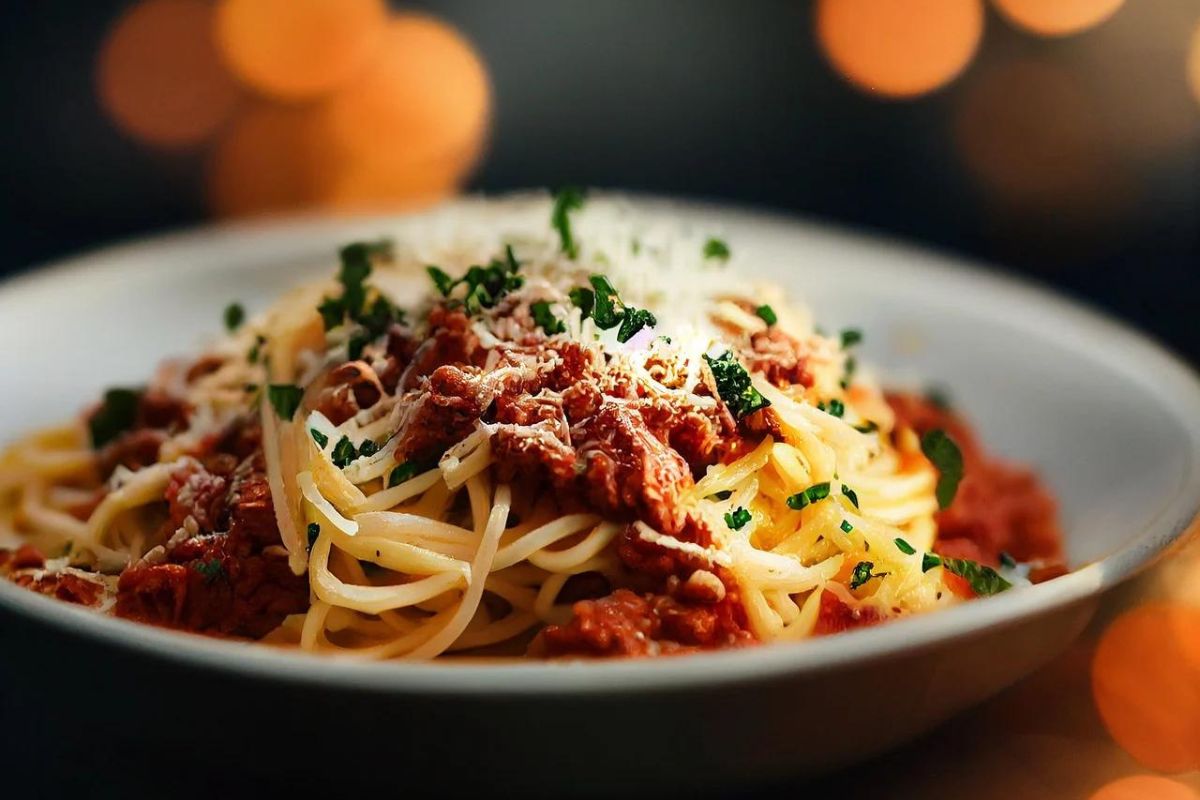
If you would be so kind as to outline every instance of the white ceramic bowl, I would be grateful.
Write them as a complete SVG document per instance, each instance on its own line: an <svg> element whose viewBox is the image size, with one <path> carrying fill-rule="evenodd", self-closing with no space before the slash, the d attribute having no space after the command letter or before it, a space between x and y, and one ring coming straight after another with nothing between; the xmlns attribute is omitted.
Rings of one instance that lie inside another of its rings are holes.
<svg viewBox="0 0 1200 800"><path fill-rule="evenodd" d="M637 199L638 214L670 216L723 232L743 263L805 297L828 329L854 324L866 332L865 356L894 378L946 385L994 450L1036 465L1059 496L1073 573L1052 582L884 626L801 643L660 660L598 663L378 664L318 659L247 644L198 638L105 618L0 584L0 708L42 715L43 722L14 745L31 760L47 749L89 770L107 766L116 753L136 752L142 776L199 747L226 771L270 770L310 759L325 766L302 774L313 787L328 779L335 788L397 787L414 770L445 775L456 786L581 790L738 785L830 769L905 741L1022 677L1057 654L1087 623L1099 594L1143 567L1182 534L1200 504L1200 383L1187 367L1148 339L1092 311L1026 284L902 245L787 219L729 209ZM199 230L113 247L31 273L0 285L0 429L5 437L73 414L105 386L142 380L161 356L190 351L234 298L256 309L294 282L328 270L337 244L428 224L418 217L382 220L301 220ZM468 225L491 225L497 210L464 200L456 209Z"/></svg>

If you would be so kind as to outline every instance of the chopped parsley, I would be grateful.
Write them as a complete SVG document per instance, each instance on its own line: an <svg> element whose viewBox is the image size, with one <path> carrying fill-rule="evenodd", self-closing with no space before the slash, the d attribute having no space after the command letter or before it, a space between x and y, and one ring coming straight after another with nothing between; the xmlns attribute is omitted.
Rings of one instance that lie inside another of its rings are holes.
<svg viewBox="0 0 1200 800"><path fill-rule="evenodd" d="M645 327L654 327L657 323L657 319L650 311L643 309L630 307L625 310L617 335L617 341L621 343L627 342L636 334Z"/></svg>
<svg viewBox="0 0 1200 800"><path fill-rule="evenodd" d="M725 241L714 237L709 237L705 242L703 248L703 255L705 259L716 259L722 261L728 261L731 255L730 249Z"/></svg>
<svg viewBox="0 0 1200 800"><path fill-rule="evenodd" d="M374 335L378 335L395 318L398 313L384 297L378 297L368 311L366 303L367 297L366 281L372 270L372 261L377 258L390 258L392 249L391 240L380 240L376 242L355 242L342 247L339 252L341 267L338 279L342 286L342 293L338 298L325 297L317 307L327 331L342 324L348 318L363 325Z"/></svg>
<svg viewBox="0 0 1200 800"><path fill-rule="evenodd" d="M858 498L856 492L851 488L845 484L842 484L841 489L842 494L846 497L857 510L860 507Z"/></svg>
<svg viewBox="0 0 1200 800"><path fill-rule="evenodd" d="M569 290L569 297L572 304L581 309L583 319L587 318L591 315L594 305L595 295L592 290L582 287L577 287Z"/></svg>
<svg viewBox="0 0 1200 800"><path fill-rule="evenodd" d="M421 468L416 462L408 461L395 467L389 475L387 486L389 488L396 486L416 476Z"/></svg>
<svg viewBox="0 0 1200 800"><path fill-rule="evenodd" d="M606 276L596 274L589 277L589 281L594 289L594 299L591 316L597 326L604 330L610 329L619 325L624 314L624 307L616 290Z"/></svg>
<svg viewBox="0 0 1200 800"><path fill-rule="evenodd" d="M548 335L552 335L565 332L565 326L563 321L554 316L550 308L550 302L542 300L534 302L530 304L530 310L535 323Z"/></svg>
<svg viewBox="0 0 1200 800"><path fill-rule="evenodd" d="M574 238L571 226L570 212L582 208L584 200L584 191L576 187L564 187L557 192L554 198L551 219L551 224L559 234L561 251L572 259L578 258L578 244Z"/></svg>
<svg viewBox="0 0 1200 800"><path fill-rule="evenodd" d="M348 340L347 349L347 360L356 361L360 359L369 340L367 336L362 334L356 334Z"/></svg>
<svg viewBox="0 0 1200 800"><path fill-rule="evenodd" d="M874 566L873 562L867 561L861 561L856 564L852 572L849 588L853 590L862 586L872 579L886 576L889 573L872 573Z"/></svg>
<svg viewBox="0 0 1200 800"><path fill-rule="evenodd" d="M227 305L224 310L223 317L226 329L231 332L236 330L241 325L245 318L245 314L243 306L239 303L234 302Z"/></svg>
<svg viewBox="0 0 1200 800"><path fill-rule="evenodd" d="M761 319L769 326L777 325L778 319L777 314L770 305L763 304L757 307L755 311L756 315Z"/></svg>
<svg viewBox="0 0 1200 800"><path fill-rule="evenodd" d="M824 482L815 484L802 491L789 496L786 501L787 506L794 510L800 510L821 500L825 499L829 496L831 487L830 482Z"/></svg>
<svg viewBox="0 0 1200 800"><path fill-rule="evenodd" d="M141 391L127 388L111 388L105 392L103 401L99 409L89 418L88 423L93 448L98 449L132 428L136 422Z"/></svg>
<svg viewBox="0 0 1200 800"><path fill-rule="evenodd" d="M524 278L516 274L521 264L515 259L511 246L506 246L504 260L495 258L486 266L471 266L461 278L454 279L438 267L430 265L425 268L440 293L446 298L460 283L467 288L463 299L450 301L452 305L462 304L469 314L479 314L483 309L493 307L506 293L523 285Z"/></svg>
<svg viewBox="0 0 1200 800"><path fill-rule="evenodd" d="M843 349L851 347L860 343L863 339L862 331L852 328L842 330L840 335L841 345Z"/></svg>
<svg viewBox="0 0 1200 800"><path fill-rule="evenodd" d="M956 444L943 430L937 429L927 432L921 439L921 450L939 472L939 477L936 487L936 495L940 508L944 509L950 506L955 496L964 471L963 458L960 450Z"/></svg>
<svg viewBox="0 0 1200 800"><path fill-rule="evenodd" d="M250 364L258 363L261 353L262 346L266 344L266 340L262 335L257 336L254 344L247 353L247 359Z"/></svg>
<svg viewBox="0 0 1200 800"><path fill-rule="evenodd" d="M379 451L379 445L373 440L367 438L360 446L358 452L358 457L362 458L369 457L375 454Z"/></svg>
<svg viewBox="0 0 1200 800"><path fill-rule="evenodd" d="M907 555L913 555L916 551L905 539L898 537L894 539L895 546L903 553Z"/></svg>
<svg viewBox="0 0 1200 800"><path fill-rule="evenodd" d="M843 532L847 533L851 533L854 529L853 525L847 520L841 520L840 527Z"/></svg>
<svg viewBox="0 0 1200 800"><path fill-rule="evenodd" d="M880 429L877 422L869 420L862 424L854 426L855 430L865 434L874 432Z"/></svg>
<svg viewBox="0 0 1200 800"><path fill-rule="evenodd" d="M769 406L770 402L753 387L749 374L736 359L731 351L727 351L715 360L705 353L704 358L712 372L718 393L733 415L739 420L752 413Z"/></svg>
<svg viewBox="0 0 1200 800"><path fill-rule="evenodd" d="M310 428L310 433L313 439L320 448L324 449L328 443L328 438L326 435L314 428Z"/></svg>
<svg viewBox="0 0 1200 800"><path fill-rule="evenodd" d="M301 402L304 392L303 388L290 384L270 384L267 388L267 394L268 400L280 419L289 420L293 418Z"/></svg>
<svg viewBox="0 0 1200 800"><path fill-rule="evenodd" d="M733 530L739 530L745 526L752 518L751 512L740 506L731 512L725 513L724 518L728 527Z"/></svg>
<svg viewBox="0 0 1200 800"><path fill-rule="evenodd" d="M937 558L946 570L965 579L978 596L987 596L999 593L1011 588L1013 585L992 568L967 559L931 556Z"/></svg>
<svg viewBox="0 0 1200 800"><path fill-rule="evenodd" d="M206 583L211 583L225 575L221 560L217 557L207 561L198 561L194 563L195 570L204 576Z"/></svg>
<svg viewBox="0 0 1200 800"><path fill-rule="evenodd" d="M1017 567L1018 563L1014 557L1007 552L1000 552L999 559L1001 566L1008 569L1013 569Z"/></svg>
<svg viewBox="0 0 1200 800"><path fill-rule="evenodd" d="M824 403L823 401L818 403L818 409L838 418L844 417L845 407L844 402L835 398L830 400L828 404Z"/></svg>
<svg viewBox="0 0 1200 800"><path fill-rule="evenodd" d="M922 572L926 572L942 564L942 559L935 554L928 553L924 553L922 557Z"/></svg>
<svg viewBox="0 0 1200 800"><path fill-rule="evenodd" d="M343 436L334 447L331 454L331 459L334 465L343 469L358 457L358 453L353 444L347 436Z"/></svg>
<svg viewBox="0 0 1200 800"><path fill-rule="evenodd" d="M444 297L449 295L450 291L453 289L457 282L448 275L445 271L434 265L430 265L426 267L427 273L430 277L438 290Z"/></svg>
<svg viewBox="0 0 1200 800"><path fill-rule="evenodd" d="M852 355L845 360L845 371L840 383L841 388L848 389L852 381L853 377L857 370L857 360Z"/></svg>
<svg viewBox="0 0 1200 800"><path fill-rule="evenodd" d="M320 525L315 522L307 524L307 542L308 550L311 551L320 533Z"/></svg>

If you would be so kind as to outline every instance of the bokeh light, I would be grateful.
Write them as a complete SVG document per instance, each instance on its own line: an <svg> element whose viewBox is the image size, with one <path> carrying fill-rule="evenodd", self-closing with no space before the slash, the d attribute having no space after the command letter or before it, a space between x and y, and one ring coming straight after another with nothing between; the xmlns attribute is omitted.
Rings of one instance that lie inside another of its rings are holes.
<svg viewBox="0 0 1200 800"><path fill-rule="evenodd" d="M470 43L451 27L431 17L418 14L402 14L390 21L379 54L364 74L329 99L321 108L322 120L344 165L328 199L338 207L372 205L436 198L452 191L479 156L488 125L490 112L490 88L486 69Z"/></svg>
<svg viewBox="0 0 1200 800"><path fill-rule="evenodd" d="M1128 204L1130 191L1123 181L1123 171L1097 122L1096 104L1073 74L1044 59L1025 58L1005 62L984 71L968 88L953 122L956 147L967 169L995 201L1034 216L1054 215L1056 224L1091 223L1115 217Z"/></svg>
<svg viewBox="0 0 1200 800"><path fill-rule="evenodd" d="M121 129L144 143L169 149L198 144L219 128L235 108L240 91L221 64L211 38L213 7L204 0L147 0L130 7L110 29L100 49L97 66L98 93L103 108Z"/></svg>
<svg viewBox="0 0 1200 800"><path fill-rule="evenodd" d="M1187 70L1189 82L1197 102L1200 102L1200 23L1198 23L1191 37L1191 44L1189 49Z"/></svg>
<svg viewBox="0 0 1200 800"><path fill-rule="evenodd" d="M858 87L887 97L902 98L922 95L948 83L965 68L978 48L984 25L983 0L820 0L816 7L816 25L819 42L826 56L840 74Z"/></svg>
<svg viewBox="0 0 1200 800"><path fill-rule="evenodd" d="M220 51L229 67L245 84L267 95L286 100L310 99L330 92L350 79L370 61L380 44L386 20L386 6L381 0L222 0L217 7L216 36Z"/></svg>
<svg viewBox="0 0 1200 800"><path fill-rule="evenodd" d="M1200 768L1200 663L1194 660L1196 640L1200 638L1200 610L1172 602L1150 602L1122 614L1104 633L1092 663L1092 686L1095 703L1109 733L1121 747L1145 766L1168 773Z"/></svg>
<svg viewBox="0 0 1200 800"><path fill-rule="evenodd" d="M994 4L1005 17L1018 26L1034 33L1049 36L1061 36L1073 34L1095 26L1112 16L1122 5L1125 0L993 0Z"/></svg>
<svg viewBox="0 0 1200 800"><path fill-rule="evenodd" d="M1090 800L1200 800L1199 796L1189 787L1178 782L1164 777L1151 775L1136 775L1122 778L1106 785L1092 795Z"/></svg>
<svg viewBox="0 0 1200 800"><path fill-rule="evenodd" d="M328 184L336 167L328 141L322 139L322 130L311 108L295 107L260 102L254 104L238 116L219 140L211 157L208 174L208 196L213 211L220 216L250 216L316 206L323 186Z"/></svg>

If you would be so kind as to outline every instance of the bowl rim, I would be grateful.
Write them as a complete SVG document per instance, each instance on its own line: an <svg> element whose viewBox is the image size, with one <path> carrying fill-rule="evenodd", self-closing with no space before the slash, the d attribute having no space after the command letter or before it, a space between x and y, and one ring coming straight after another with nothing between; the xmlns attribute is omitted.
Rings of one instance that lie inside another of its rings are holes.
<svg viewBox="0 0 1200 800"><path fill-rule="evenodd" d="M1144 568L1181 538L1200 512L1200 377L1187 363L1144 334L1102 312L1036 284L963 259L882 236L747 207L621 193L615 196L643 213L672 215L692 224L739 228L738 237L770 234L812 239L865 256L869 273L877 262L886 263L890 281L903 271L916 278L934 279L950 291L981 292L993 303L1022 303L1041 334L1053 330L1075 348L1104 349L1115 370L1162 388L1161 402L1191 438L1187 464L1177 490L1152 518L1111 554L1052 581L880 626L805 641L671 658L604 661L369 662L348 657L329 657L169 630L98 614L0 581L0 608L65 633L148 656L256 679L351 690L489 697L631 693L718 686L833 670L948 644L958 638L1007 627L1092 598ZM423 219L432 214L494 204L496 200L469 196L424 213L345 218L308 215L191 228L127 241L63 259L0 281L0 301L65 283L101 279L191 253L192 269L204 269L204 253L270 252L285 260L310 255L315 244Z"/></svg>

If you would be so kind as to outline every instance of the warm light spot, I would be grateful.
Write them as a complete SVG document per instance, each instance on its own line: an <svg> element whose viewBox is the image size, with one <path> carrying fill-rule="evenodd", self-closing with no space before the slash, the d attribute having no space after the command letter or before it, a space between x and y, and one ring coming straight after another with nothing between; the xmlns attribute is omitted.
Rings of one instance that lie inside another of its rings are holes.
<svg viewBox="0 0 1200 800"><path fill-rule="evenodd" d="M1198 24L1192 35L1188 58L1188 77L1193 93L1199 103L1200 101L1200 24Z"/></svg>
<svg viewBox="0 0 1200 800"><path fill-rule="evenodd" d="M308 108L280 106L263 103L254 106L239 115L218 142L209 165L208 194L213 211L220 216L244 216L301 209L315 206L323 188L330 180L335 168L328 142L323 140L313 112Z"/></svg>
<svg viewBox="0 0 1200 800"><path fill-rule="evenodd" d="M98 90L102 106L121 129L144 142L163 147L182 147L196 144L215 131L233 110L239 97L236 85L220 63L212 41L212 9L205 0L147 0L131 7L109 31L98 56Z"/></svg>
<svg viewBox="0 0 1200 800"><path fill-rule="evenodd" d="M353 211L409 209L431 204L453 195L457 189L461 178L474 160L474 154L455 154L448 158L422 163L410 163L401 158L392 163L351 160L340 164L330 183L321 192L320 201L323 206L335 209Z"/></svg>
<svg viewBox="0 0 1200 800"><path fill-rule="evenodd" d="M348 155L360 161L422 165L479 147L487 126L490 103L490 91L486 69L471 45L451 27L431 17L407 13L390 21L378 56L367 71L328 102L324 113L332 136Z"/></svg>
<svg viewBox="0 0 1200 800"><path fill-rule="evenodd" d="M235 74L249 86L265 94L287 100L314 98L331 91L356 75L375 54L386 22L386 6L382 0L221 0L217 8L216 34L221 53Z"/></svg>
<svg viewBox="0 0 1200 800"><path fill-rule="evenodd" d="M1093 100L1083 89L1075 76L1047 62L1029 59L1013 61L988 70L971 82L953 123L958 152L969 170L989 194L1011 208L1046 218L1055 214L1055 224L1112 218L1129 202L1120 165L1106 141L1104 132L1095 126L1097 114Z"/></svg>
<svg viewBox="0 0 1200 800"><path fill-rule="evenodd" d="M1200 609L1159 602L1141 606L1123 614L1104 633L1092 663L1092 687L1096 705L1110 734L1120 746L1149 768L1171 772L1200 768L1200 665L1191 658L1200 635Z"/></svg>
<svg viewBox="0 0 1200 800"><path fill-rule="evenodd" d="M1120 779L1106 785L1092 795L1090 800L1198 800L1197 794L1190 788L1180 783L1163 777L1150 775L1136 775Z"/></svg>
<svg viewBox="0 0 1200 800"><path fill-rule="evenodd" d="M1032 32L1050 36L1059 36L1073 34L1094 26L1112 16L1123 4L1124 0L993 0L1000 12L1013 23Z"/></svg>
<svg viewBox="0 0 1200 800"><path fill-rule="evenodd" d="M847 80L866 90L891 97L913 97L933 90L947 83L962 71L974 55L981 37L984 21L983 0L820 0L815 10L818 39L828 59Z"/></svg>

